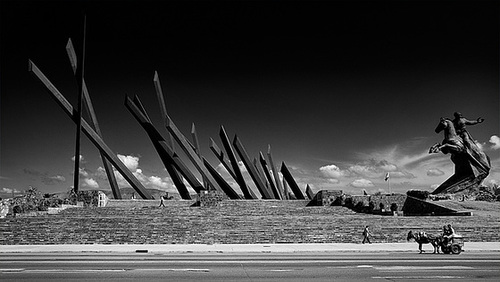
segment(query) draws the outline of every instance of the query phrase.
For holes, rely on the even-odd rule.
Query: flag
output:
[[[389,172],[387,172],[385,176],[385,179],[383,180],[388,181],[390,177]]]

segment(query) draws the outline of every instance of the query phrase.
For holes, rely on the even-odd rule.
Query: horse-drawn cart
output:
[[[464,238],[460,235],[454,235],[451,240],[452,241],[447,244],[443,242],[441,242],[441,249],[443,253],[448,254],[452,253],[453,254],[459,254],[463,251],[464,243]]]

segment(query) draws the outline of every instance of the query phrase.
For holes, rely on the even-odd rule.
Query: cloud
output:
[[[443,171],[437,168],[433,168],[435,169],[429,169],[427,172],[427,176],[435,177],[436,176],[441,176],[445,174]]]
[[[117,156],[132,173],[137,180],[146,188],[152,189],[156,189],[175,193],[178,192],[170,177],[165,177],[163,178],[159,176],[146,174],[139,166],[140,157],[131,156],[127,156],[118,154]],[[114,168],[113,171],[118,185],[122,187],[131,187],[127,180],[123,177],[121,173]],[[96,174],[95,174],[97,178],[104,181],[108,181],[105,169],[102,167],[98,167]],[[188,183],[184,179],[184,183],[189,187]]]
[[[329,165],[328,165],[320,167],[320,171],[324,176],[328,178],[332,178],[336,179],[350,175],[348,171],[341,170],[337,165],[331,164]]]
[[[82,182],[82,186],[85,187],[87,187],[95,189],[99,188],[99,185],[94,179],[90,178],[84,178]]]
[[[328,182],[332,184],[339,184],[340,182],[340,180],[332,178],[328,179]]]
[[[139,157],[120,155],[122,154],[117,154],[118,157],[130,171],[134,172],[137,170],[139,163]]]
[[[79,173],[81,176],[88,177],[89,175],[89,174],[85,169],[80,167],[79,169]]]
[[[11,194],[14,192],[15,193],[20,193],[21,191],[15,189],[5,188],[5,187],[1,189],[0,192],[0,193],[4,193]]]
[[[374,185],[370,180],[364,179],[357,179],[350,183],[350,185],[354,187],[359,188],[373,187]]]
[[[370,178],[377,178],[384,174],[383,172],[377,170],[375,167],[363,165],[354,165],[350,167],[349,166],[349,171],[350,171],[359,176]]]
[[[492,144],[490,148],[495,150],[500,149],[500,137],[499,137],[495,135],[494,135],[490,137],[489,142]]]

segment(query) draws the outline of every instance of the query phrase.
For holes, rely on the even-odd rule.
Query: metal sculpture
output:
[[[151,121],[138,97],[136,96],[133,101],[128,97],[126,97],[125,104],[127,108],[147,133],[157,152],[165,166],[175,185],[182,199],[192,199],[186,187],[181,178],[177,173],[173,165],[174,162],[172,156],[167,152],[172,151],[165,148],[167,145],[165,140],[154,126]],[[198,186],[195,181],[194,186],[199,189],[196,190],[200,190]]]
[[[85,103],[86,108],[89,114],[90,122],[97,134],[102,138],[103,138],[97,119],[89,93],[84,79],[82,83],[83,96]],[[110,163],[106,158],[102,152],[100,152],[101,159],[113,194],[114,199],[121,199],[121,193],[114,174],[112,165]],[[66,48],[67,53],[75,76],[77,75],[77,70],[78,62],[76,54],[71,39],[69,39]]]
[[[258,199],[252,194],[250,188],[246,184],[244,178],[240,169],[235,155],[232,147],[230,143],[225,130],[222,125],[220,128],[219,134],[227,155],[233,168],[233,170],[236,176],[235,180],[238,184],[246,200],[247,199]]]
[[[236,174],[234,172],[229,163],[229,161],[226,157],[223,151],[220,149],[212,138],[210,138],[210,148],[217,158],[221,163],[230,175],[236,180],[237,178]]]
[[[194,150],[192,145],[189,143],[185,137],[179,130],[175,124],[167,114],[166,119],[166,124],[167,128],[179,145],[190,159],[201,175],[205,178],[207,183],[216,190],[220,192],[223,192],[215,180],[205,167],[202,161],[198,156]]]
[[[237,138],[236,134],[233,140],[233,144],[237,152],[251,177],[262,196],[262,199],[273,199],[273,197],[266,188],[262,180],[258,174],[255,168],[252,164],[245,149],[242,144],[238,137]]]
[[[282,199],[281,195],[278,190],[275,184],[274,180],[270,174],[269,169],[267,165],[266,161],[262,153],[263,152],[259,152],[259,156],[260,162],[261,165],[268,182],[270,186],[271,191],[273,192],[275,200],[276,199]]]
[[[279,193],[280,195],[281,193],[281,198],[285,200],[289,198],[287,196],[285,193],[280,180],[278,172],[273,160],[271,149],[271,145],[268,145],[268,150],[267,155],[269,163],[270,168],[271,166],[271,171],[273,172],[273,176],[275,180],[276,187]]]
[[[441,118],[435,130],[436,133],[444,132],[444,139],[441,144],[437,143],[429,149],[429,153],[436,153],[441,152],[445,154],[451,154],[451,159],[455,166],[455,173],[448,179],[433,191],[432,194],[447,193],[455,193],[470,188],[478,186],[488,175],[491,167],[489,158],[480,148],[465,128],[466,125],[473,125],[481,123],[485,120],[480,118],[474,121],[467,120],[460,113],[456,112],[454,121],[448,118]]]
[[[242,199],[223,178],[216,170],[206,159],[202,157],[205,166],[220,186],[221,188],[227,196],[231,199]]]
[[[75,76],[77,83],[78,91],[77,108],[75,113],[76,115],[75,119],[76,125],[76,131],[75,154],[74,181],[73,190],[76,193],[78,193],[79,185],[79,178],[80,170],[79,166],[80,162],[80,145],[81,135],[82,113],[83,87],[84,77],[85,51],[86,29],[86,16],[84,16],[83,37],[83,41],[80,58],[80,64],[76,67]]]
[[[193,143],[189,142],[176,126],[168,115],[158,73],[155,72],[153,80],[165,127],[167,131],[167,138],[163,137],[153,124],[139,98],[135,96],[133,100],[126,96],[125,105],[146,132],[151,140],[180,195],[184,199],[192,199],[183,180],[183,176],[197,193],[212,188],[219,192],[224,193],[231,199],[242,199],[208,161],[202,156],[194,123],[191,132]],[[109,148],[103,140],[101,132],[84,78],[85,41],[86,33],[86,19],[84,19],[83,47],[81,52],[79,61],[70,38],[66,49],[78,86],[78,102],[75,109],[30,59],[29,62],[29,71],[37,77],[49,93],[77,125],[75,148],[75,164],[74,191],[78,193],[79,175],[80,135],[82,131],[99,150],[114,198],[121,199],[121,194],[114,174],[113,167],[117,170],[140,196],[145,199],[154,199],[151,195],[118,158],[116,154]],[[259,155],[259,162],[256,157],[252,164],[240,140],[235,136],[232,145],[222,125],[219,134],[222,141],[225,153],[220,149],[212,139],[210,145],[211,149],[239,186],[245,199],[257,199],[255,193],[246,184],[233,149],[233,145],[248,171],[263,199],[288,199],[287,181],[298,199],[304,198],[289,172],[284,174],[284,189],[281,188],[281,182],[272,159],[270,145],[268,149],[269,167],[261,151]],[[192,162],[203,178],[203,186],[175,152],[174,139]],[[88,112],[91,125],[82,117],[82,110],[84,106]],[[282,171],[288,171],[283,162]],[[270,174],[270,169],[273,173],[274,179]]]
[[[306,186],[306,194],[309,200],[312,200],[314,198],[314,194],[312,190],[309,185],[308,183]]]
[[[282,162],[281,171],[281,172],[283,175],[283,177],[286,181],[290,187],[296,198],[297,199],[305,199],[304,195],[303,194],[298,186],[290,172],[285,163],[286,162]]]
[[[110,149],[102,139],[91,127],[86,121],[82,119],[82,129],[83,131],[94,145],[99,149],[112,164],[117,169],[136,192],[144,199],[154,199],[145,188],[126,167],[118,158],[116,154]],[[49,93],[62,108],[70,117],[75,123],[77,118],[76,110],[73,107],[61,93],[39,69],[30,59],[29,62],[29,71],[37,77]]]

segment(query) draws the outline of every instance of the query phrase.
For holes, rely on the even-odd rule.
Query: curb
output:
[[[145,244],[86,244],[42,245],[0,245],[0,254],[11,253],[281,253],[338,252],[418,252],[418,244],[412,242],[410,243],[384,243],[362,244],[345,243],[321,244],[215,244],[211,245],[197,244],[171,244],[167,245]],[[500,242],[465,242],[464,252],[500,252]],[[428,253],[433,251],[432,245],[423,245],[423,250]]]

